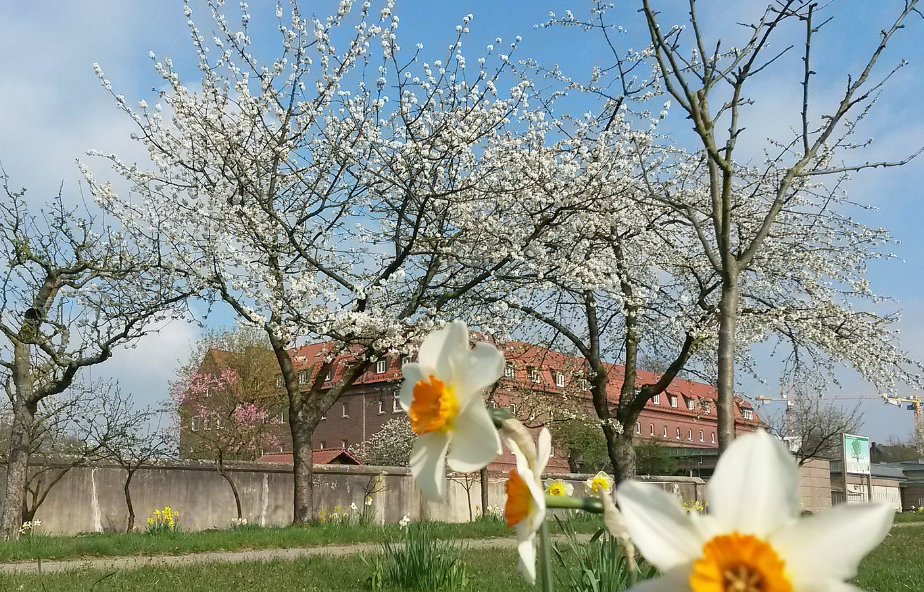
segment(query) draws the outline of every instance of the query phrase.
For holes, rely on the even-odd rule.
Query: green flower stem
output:
[[[547,522],[543,521],[539,531],[539,561],[541,573],[541,583],[543,592],[552,592],[554,587],[553,580],[551,554],[551,545],[548,530]]]
[[[558,508],[582,510],[587,512],[601,514],[603,513],[603,506],[601,500],[594,498],[584,498],[565,496],[558,496],[546,494],[545,501],[547,508]]]

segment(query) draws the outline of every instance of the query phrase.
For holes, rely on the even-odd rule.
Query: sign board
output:
[[[869,437],[847,434],[843,434],[843,455],[844,459],[845,473],[870,475],[870,460]]]

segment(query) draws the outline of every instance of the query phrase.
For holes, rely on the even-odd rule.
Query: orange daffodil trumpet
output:
[[[518,570],[531,585],[536,582],[536,534],[545,519],[546,507],[543,488],[540,478],[551,452],[551,437],[548,429],[544,428],[539,433],[537,448],[525,450],[521,448],[522,438],[505,438],[516,459],[516,469],[511,470],[506,485],[507,500],[505,507],[506,526],[516,528],[517,544],[519,559]]]
[[[504,366],[504,355],[490,343],[479,343],[470,349],[468,330],[464,322],[455,321],[429,334],[420,346],[417,363],[406,363],[402,369],[404,379],[400,394],[401,405],[408,412],[412,430],[419,436],[413,447],[409,465],[419,488],[430,500],[444,500],[446,487],[445,463],[454,471],[469,472],[480,470],[501,453],[501,441],[484,404],[482,392],[501,377]]]
[[[878,545],[889,532],[894,513],[886,504],[843,505],[812,517],[800,519],[798,468],[784,445],[763,431],[739,437],[720,458],[714,475],[706,486],[709,514],[686,513],[676,497],[651,484],[627,480],[617,488],[617,497],[628,531],[642,555],[662,573],[661,577],[638,586],[636,590],[648,592],[670,591],[713,592],[792,592],[857,591],[855,587],[843,582],[854,576],[861,558]]]

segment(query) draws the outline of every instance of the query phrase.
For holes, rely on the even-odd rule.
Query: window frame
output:
[[[388,357],[383,357],[376,361],[375,374],[383,374],[387,373],[388,367]]]

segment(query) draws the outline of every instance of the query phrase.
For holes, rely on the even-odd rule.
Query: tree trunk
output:
[[[128,469],[128,474],[124,484],[124,493],[128,516],[127,523],[126,532],[130,533],[134,530],[135,514],[132,502],[130,490],[130,484],[134,474],[134,470]]]
[[[632,479],[636,477],[637,473],[636,451],[635,451],[633,434],[631,429],[624,428],[622,433],[616,435],[613,439],[613,444],[610,448],[610,457],[613,462],[615,479],[618,484],[627,479]]]
[[[313,522],[313,463],[311,441],[312,428],[308,423],[294,414],[290,414],[290,422],[293,446],[294,496],[294,513],[293,524],[300,525],[306,525]]]
[[[16,540],[19,536],[19,530],[23,522],[23,510],[26,500],[26,489],[28,468],[31,449],[31,441],[32,427],[37,407],[34,403],[15,401],[14,406],[14,415],[10,435],[10,446],[7,463],[7,480],[2,513],[0,513],[0,536],[6,540]]]
[[[242,507],[239,492],[233,480],[225,471],[223,459],[220,453],[217,465],[219,474],[225,479],[231,488],[234,498],[236,506],[237,518],[240,522],[242,518]]]
[[[720,323],[718,339],[718,365],[717,388],[718,392],[717,409],[717,425],[718,445],[720,453],[727,449],[735,437],[735,360],[736,338],[735,334],[738,312],[739,290],[736,275],[723,281],[722,298],[720,308]]]
[[[480,477],[481,489],[480,496],[481,500],[482,514],[486,514],[489,503],[488,486],[488,474],[487,467],[483,467],[479,472]]]

